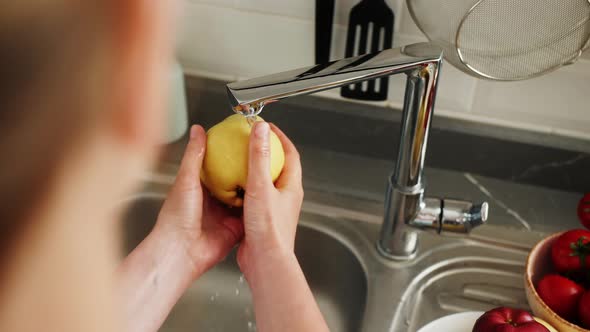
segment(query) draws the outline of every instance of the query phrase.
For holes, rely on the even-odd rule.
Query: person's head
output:
[[[143,170],[154,157],[154,147],[163,129],[166,74],[172,55],[172,25],[175,1],[117,0],[20,0],[3,3],[0,12],[0,157],[0,246],[8,244],[25,225],[25,221],[48,201],[48,195],[55,191],[68,192],[67,186],[89,191],[71,195],[76,199],[94,199],[96,209],[105,208],[106,201],[118,198],[132,188],[134,182],[132,174]]]

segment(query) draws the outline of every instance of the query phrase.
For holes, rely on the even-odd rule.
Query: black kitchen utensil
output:
[[[324,64],[329,62],[330,58],[330,52],[332,40],[332,35],[334,15],[335,0],[316,0],[316,23],[315,28],[316,28],[315,51],[316,64]]]
[[[393,11],[384,0],[363,0],[352,8],[350,15],[347,35],[346,52],[345,56],[349,57],[363,55],[369,53],[373,53],[385,49],[391,48],[393,43],[393,34],[395,18]],[[340,90],[343,97],[362,100],[381,101],[387,99],[389,78],[386,77],[344,87]]]

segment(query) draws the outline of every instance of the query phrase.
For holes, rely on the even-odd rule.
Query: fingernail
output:
[[[268,123],[264,122],[258,122],[255,129],[255,134],[260,138],[266,138],[268,135],[269,131],[269,127]]]
[[[191,126],[190,133],[190,138],[192,139],[196,138],[198,134],[198,130],[196,125],[192,125],[194,126]]]

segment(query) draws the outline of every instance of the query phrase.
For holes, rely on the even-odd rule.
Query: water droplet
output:
[[[236,296],[240,294],[240,292],[238,288],[236,288],[235,291]]]
[[[248,321],[248,331],[256,331],[256,324],[251,321]]]
[[[250,127],[253,126],[256,121],[256,116],[247,115],[246,118],[247,121]]]
[[[215,301],[215,297],[212,295],[210,298],[211,303],[212,302]]]
[[[243,115],[250,126],[251,126],[256,122],[257,116],[262,110],[264,106],[265,105],[259,104],[254,104],[250,105],[240,105],[234,108],[234,111],[239,114]]]
[[[239,278],[239,283],[242,284],[244,283],[244,275],[242,274]]]

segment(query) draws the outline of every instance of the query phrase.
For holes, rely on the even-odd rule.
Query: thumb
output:
[[[206,135],[203,128],[197,125],[193,125],[190,130],[190,138],[185,151],[175,183],[174,188],[186,191],[200,188],[200,174],[206,147]]]
[[[255,123],[249,138],[248,175],[246,193],[252,196],[264,193],[269,188],[274,188],[271,176],[270,167],[270,128],[267,122],[260,121]]]

